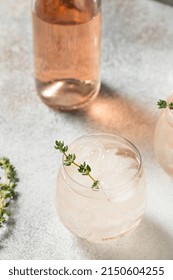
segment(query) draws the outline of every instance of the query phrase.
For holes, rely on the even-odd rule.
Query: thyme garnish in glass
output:
[[[76,163],[76,155],[74,154],[67,154],[68,150],[68,146],[63,143],[65,142],[57,141],[56,139],[55,144],[55,149],[60,151],[60,152],[64,154],[65,158],[63,163],[65,166],[69,166],[73,164],[77,167],[79,172],[83,175],[85,176],[89,176],[93,183],[91,187],[93,189],[98,190],[99,188],[99,181],[94,179],[91,174],[91,167],[85,162],[82,164],[80,164]]]
[[[162,100],[160,99],[157,103],[159,109],[160,109],[164,108],[169,107],[169,109],[173,109],[173,102],[168,103],[164,100]]]

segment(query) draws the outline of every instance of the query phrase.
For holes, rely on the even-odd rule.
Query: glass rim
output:
[[[167,120],[170,126],[173,127],[173,109],[170,109],[168,105],[166,109],[168,114],[167,116]],[[173,102],[173,92],[169,98],[168,98],[167,102]],[[169,118],[170,116],[170,120]]]
[[[139,161],[139,164],[138,169],[134,176],[133,175],[131,179],[126,182],[121,184],[114,185],[117,187],[122,187],[127,185],[137,177],[140,173],[143,167],[143,164],[141,155],[137,147],[130,141],[124,137],[116,134],[104,133],[100,133],[100,132],[98,133],[90,133],[83,135],[79,137],[75,140],[71,142],[70,146],[74,144],[80,140],[89,137],[93,137],[102,136],[115,138],[115,142],[117,139],[117,142],[123,141],[126,145],[131,147],[136,155]],[[68,177],[76,184],[81,187],[81,186],[85,188],[86,189],[93,191],[93,189],[92,188],[78,182],[70,175],[69,174],[67,170],[69,168],[63,164],[64,158],[64,154],[62,157],[62,166],[63,170]],[[114,187],[110,187],[112,188],[107,188],[110,190],[116,188]],[[82,174],[81,175],[82,177]]]

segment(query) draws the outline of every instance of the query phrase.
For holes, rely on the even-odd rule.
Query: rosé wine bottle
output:
[[[101,30],[101,1],[97,0],[32,0],[33,32],[34,51],[35,73],[35,78],[37,91],[42,100],[49,106],[61,110],[70,110],[77,109],[84,106],[98,94],[100,87],[100,52]]]

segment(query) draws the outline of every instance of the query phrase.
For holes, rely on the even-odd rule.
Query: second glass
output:
[[[33,33],[34,49],[35,71],[35,76],[37,91],[42,100],[48,105],[56,109],[67,110],[76,109],[83,106],[98,95],[100,87],[100,48],[101,26],[101,1],[97,0],[33,0],[32,10],[33,18]]]
[[[163,109],[156,125],[155,131],[154,142],[154,147],[156,158],[159,163],[166,173],[173,177],[173,110],[172,110],[167,107]],[[168,103],[173,101],[173,95],[169,98]]]

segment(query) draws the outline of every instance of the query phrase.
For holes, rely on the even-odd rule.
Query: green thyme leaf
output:
[[[167,102],[164,100],[159,100],[157,103],[159,109],[166,108],[167,106]]]
[[[56,141],[55,144],[55,149],[56,149],[62,152],[62,153],[66,153],[68,150],[68,146],[65,146],[63,140],[62,142],[60,141]]]
[[[82,175],[89,175],[89,174],[91,171],[91,169],[89,165],[88,164],[87,165],[85,161],[84,163],[79,166],[78,170],[81,174],[82,172]]]
[[[0,228],[7,220],[7,216],[10,216],[11,214],[8,210],[8,208],[12,199],[15,197],[15,192],[14,190],[19,180],[17,176],[17,173],[14,166],[11,164],[9,159],[5,157],[1,158],[0,159],[0,167],[4,172],[4,182],[1,182],[2,178],[0,178]]]
[[[173,102],[169,103],[169,108],[172,109],[173,109]]]
[[[75,161],[76,157],[76,155],[74,154],[68,154],[68,156],[67,154],[63,163],[64,165],[69,166]]]
[[[169,107],[169,109],[173,109],[173,102],[168,103],[164,100],[159,100],[157,103],[159,109],[163,109],[164,108]]]
[[[92,188],[97,189],[99,189],[99,181],[97,180],[95,181],[94,182],[92,186]]]

